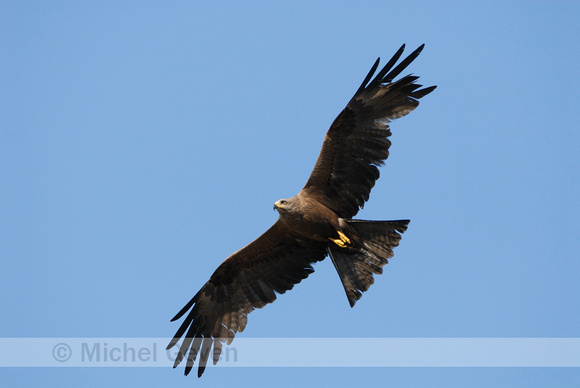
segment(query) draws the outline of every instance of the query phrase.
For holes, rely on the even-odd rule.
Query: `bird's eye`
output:
[[[286,200],[282,200],[281,199],[280,204],[284,205],[288,202]]]

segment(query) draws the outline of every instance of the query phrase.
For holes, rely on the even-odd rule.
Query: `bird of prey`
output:
[[[278,294],[283,294],[313,272],[312,264],[330,256],[341,280],[351,307],[374,282],[373,274],[381,274],[410,220],[384,221],[353,220],[353,218],[369,198],[370,191],[379,177],[378,166],[383,165],[389,154],[390,140],[389,121],[406,115],[418,106],[418,100],[433,91],[437,86],[423,88],[416,81],[418,76],[410,75],[394,80],[422,52],[423,44],[397,65],[405,46],[403,45],[373,79],[381,58],[379,57],[346,107],[333,122],[325,136],[321,151],[311,174],[302,190],[293,197],[276,201],[273,208],[279,212],[279,219],[263,234],[248,245],[229,256],[215,271],[207,282],[171,321],[186,317],[166,349],[173,347],[184,337],[174,362],[174,368],[186,357],[185,375],[190,372],[199,353],[198,378],[204,371],[211,353],[213,364],[217,362],[224,343],[230,345],[236,333],[245,330],[249,313],[274,301]]]

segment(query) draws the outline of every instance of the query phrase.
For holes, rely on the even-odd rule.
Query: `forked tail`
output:
[[[350,247],[342,248],[338,246],[329,247],[328,252],[339,275],[347,295],[351,308],[361,297],[363,292],[367,291],[374,282],[373,274],[382,274],[384,266],[388,263],[387,259],[393,257],[393,250],[399,243],[402,234],[407,228],[409,220],[384,221],[345,220],[350,227],[357,233],[361,243],[359,247]]]

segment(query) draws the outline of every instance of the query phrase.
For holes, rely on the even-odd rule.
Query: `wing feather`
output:
[[[324,246],[317,243],[304,241],[293,235],[279,220],[260,237],[244,248],[233,254],[219,266],[209,280],[201,289],[171,321],[186,317],[166,349],[173,347],[184,337],[174,363],[175,368],[187,356],[185,374],[189,374],[199,354],[199,363],[198,376],[202,374],[211,355],[216,363],[221,351],[222,343],[231,343],[236,333],[244,331],[247,323],[247,314],[276,300],[276,293],[281,294],[289,290],[314,271],[311,264],[323,259],[326,254]]]
[[[406,115],[418,106],[418,100],[434,90],[436,86],[425,88],[414,82],[420,77],[408,75],[396,81],[392,81],[421,53],[424,44],[395,66],[404,51],[404,44],[373,79],[373,75],[378,67],[379,59],[375,63],[352,99],[335,120],[326,134],[321,151],[313,170],[303,190],[312,195],[343,218],[353,218],[369,198],[370,192],[379,176],[378,166],[382,165],[389,155],[391,133],[388,124],[392,120]]]

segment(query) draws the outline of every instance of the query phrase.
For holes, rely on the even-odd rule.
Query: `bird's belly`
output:
[[[328,238],[336,236],[338,224],[338,219],[334,220],[332,218],[322,217],[317,215],[307,214],[305,215],[288,220],[288,225],[290,229],[304,237],[311,240],[322,241],[328,241]]]

